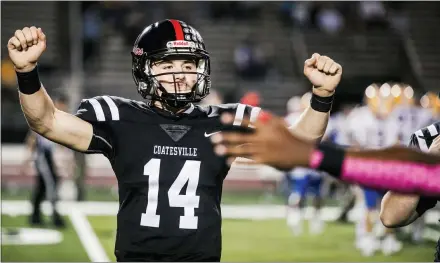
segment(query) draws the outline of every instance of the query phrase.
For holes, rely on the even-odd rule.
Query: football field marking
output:
[[[110,262],[110,261],[98,238],[84,213],[78,209],[71,209],[69,215],[70,219],[87,254],[89,258],[92,262]]]
[[[108,262],[110,261],[93,229],[88,221],[87,216],[116,216],[118,209],[118,202],[100,202],[88,201],[84,202],[60,201],[58,204],[60,214],[69,216],[73,224],[82,244],[92,262]],[[282,205],[222,205],[222,215],[224,219],[249,219],[254,220],[277,219],[285,218],[286,208]],[[13,216],[28,215],[32,212],[31,204],[27,201],[2,201],[2,205],[1,213]],[[340,214],[340,207],[323,207],[321,213],[323,221],[334,221]],[[425,218],[427,223],[437,223],[440,216],[440,212],[435,209],[426,212]],[[426,239],[436,241],[440,232],[439,231],[426,227],[424,236]],[[362,214],[362,209],[356,206],[349,215],[349,221],[358,219]],[[42,212],[46,215],[50,215],[52,210],[49,203],[46,200],[42,205]],[[310,206],[305,209],[305,218],[308,219],[313,216],[313,210]]]
[[[285,218],[286,209],[284,205],[228,205],[222,204],[222,215],[224,219],[251,219],[255,220],[262,219],[280,219]],[[80,211],[85,216],[116,216],[118,211],[119,206],[118,202],[103,202],[87,201],[83,202],[67,201],[60,201],[57,205],[60,214],[67,215],[73,210]],[[1,202],[1,213],[13,216],[24,215],[29,215],[32,211],[32,207],[29,201],[15,201],[6,200]],[[327,221],[334,221],[340,214],[340,207],[323,207],[321,211],[322,215],[322,220]],[[433,209],[426,212],[425,218],[427,223],[437,223],[440,217],[440,210]],[[358,219],[363,213],[362,207],[355,207],[349,214],[349,220]],[[50,203],[43,201],[41,209],[43,214],[47,215],[51,215],[52,209]],[[314,209],[310,207],[305,207],[305,219],[312,218]]]

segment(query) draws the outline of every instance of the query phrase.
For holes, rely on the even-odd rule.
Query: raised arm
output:
[[[17,78],[19,86],[19,96],[21,107],[30,128],[37,133],[53,141],[78,151],[87,151],[93,135],[93,130],[92,125],[80,119],[73,115],[57,109],[52,100],[41,83],[38,74],[37,61],[46,48],[46,37],[41,28],[31,27],[25,27],[21,30],[16,30],[14,36],[9,39],[8,44],[9,57],[14,64],[17,72]]]
[[[289,128],[293,134],[305,140],[312,142],[320,141],[324,134],[328,123],[331,108],[334,96],[335,90],[340,81],[342,74],[342,67],[330,58],[315,53],[311,58],[305,61],[304,68],[304,74],[309,80],[313,86],[313,93],[310,105],[303,113],[297,122]]]

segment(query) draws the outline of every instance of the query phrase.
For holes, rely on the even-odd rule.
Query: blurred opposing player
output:
[[[427,126],[431,123],[435,122],[440,119],[440,93],[437,94],[433,92],[428,92],[422,96],[420,100],[420,103],[421,107],[429,111],[430,111],[432,119],[425,125]]]
[[[349,146],[352,140],[350,130],[351,129],[347,129],[348,121],[352,111],[356,108],[356,104],[350,103],[346,103],[341,106],[340,111],[331,115],[324,139],[323,140],[330,141],[333,143],[343,146]]]
[[[380,86],[371,84],[365,91],[365,101],[366,105],[357,109],[352,113],[349,127],[352,133],[354,146],[373,149],[388,147],[394,145],[398,142],[398,136],[399,128],[393,118],[389,118],[395,107],[395,100],[391,93],[391,86],[386,83]],[[360,220],[356,226],[356,246],[364,256],[372,256],[375,252],[381,248],[384,254],[391,254],[401,250],[401,244],[395,237],[392,230],[386,229],[386,233],[382,245],[378,237],[376,232],[383,232],[382,225],[377,224],[378,220],[379,204],[384,192],[365,187],[361,187],[366,211],[364,217]]]
[[[53,225],[60,228],[66,225],[57,210],[57,203],[58,197],[57,188],[59,180],[59,174],[57,170],[54,153],[55,143],[38,134],[30,131],[26,139],[26,143],[28,148],[28,157],[23,166],[26,167],[30,161],[34,161],[36,172],[37,172],[36,181],[34,185],[34,192],[32,198],[32,203],[33,211],[29,219],[30,225],[36,226],[40,226],[44,225],[41,210],[41,204],[45,198],[49,201],[52,207],[52,221]],[[61,96],[54,98],[54,105],[61,110],[67,110],[67,100]]]
[[[395,118],[398,126],[400,128],[398,132],[398,143],[403,145],[407,145],[407,143],[410,139],[413,132],[422,128],[433,122],[433,115],[428,108],[421,107],[416,104],[416,100],[414,96],[414,92],[411,86],[403,84],[394,84],[391,89],[391,95],[395,98],[396,104],[395,108],[391,114],[391,118]]]
[[[286,215],[287,223],[295,235],[301,234],[303,230],[303,221],[305,214],[304,208],[308,195],[313,196],[313,206],[314,210],[311,218],[309,221],[309,232],[313,234],[318,234],[322,232],[324,227],[324,222],[321,220],[320,211],[322,204],[321,192],[322,178],[321,173],[309,168],[296,168],[286,174],[287,181],[289,186],[290,192],[287,199],[287,211]],[[301,97],[297,96],[292,97],[288,102],[287,107],[289,113],[286,117],[286,120],[289,125],[294,125],[306,108],[309,107],[312,94],[308,92]]]
[[[236,120],[232,126],[240,126],[244,120],[254,121],[258,117],[260,108],[239,104],[213,105],[202,107],[193,105],[208,96],[211,84],[210,75],[210,58],[202,38],[197,30],[182,21],[168,19],[148,25],[136,39],[132,52],[132,73],[138,92],[148,102],[141,102],[113,96],[99,96],[82,101],[75,116],[56,108],[39,80],[37,62],[46,47],[46,37],[42,30],[32,26],[17,30],[8,42],[9,55],[16,68],[21,106],[30,128],[48,139],[83,153],[102,153],[108,158],[117,177],[120,203],[117,218],[117,230],[115,252],[117,261],[221,261],[221,210],[220,206],[223,182],[229,170],[226,158],[215,155],[209,137],[225,129],[218,116],[223,112],[231,112]],[[304,73],[313,86],[313,92],[316,100],[292,129],[300,136],[314,142],[320,139],[328,121],[328,109],[342,74],[342,67],[329,58],[315,53],[304,65]]]
[[[327,129],[323,140],[328,141],[343,146],[350,146],[352,143],[352,135],[348,126],[348,122],[351,112],[356,108],[356,104],[350,103],[346,103],[342,105],[342,106],[340,111],[331,115]],[[332,182],[342,194],[341,197],[342,211],[340,215],[337,220],[339,222],[344,223],[348,222],[348,214],[355,205],[356,197],[354,191],[353,186],[344,182],[336,180]],[[332,177],[324,177],[324,181],[325,180]]]

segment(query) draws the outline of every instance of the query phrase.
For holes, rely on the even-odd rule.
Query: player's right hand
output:
[[[46,37],[41,28],[36,29],[35,25],[30,27],[25,27],[20,30],[16,30],[14,35],[9,40],[7,45],[10,58],[18,72],[27,72],[32,71],[35,67],[38,60],[46,48]]]

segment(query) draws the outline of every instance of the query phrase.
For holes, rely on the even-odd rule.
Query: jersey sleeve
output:
[[[419,216],[423,215],[426,211],[434,207],[435,207],[436,203],[437,203],[437,199],[433,197],[422,197],[424,196],[420,197],[420,198],[416,208],[416,211]]]
[[[236,126],[241,126],[244,119],[249,119],[250,123],[249,122],[249,127],[253,127],[252,123],[255,123],[261,111],[261,108],[239,103],[235,108],[233,125]]]
[[[427,152],[432,143],[437,136],[439,136],[440,128],[440,122],[437,122],[418,130],[411,135],[410,144],[410,146],[416,147],[421,150],[425,152]]]
[[[208,116],[211,117],[215,116],[219,116],[223,113],[231,113],[234,117],[233,126],[241,126],[244,119],[249,119],[250,122],[248,126],[253,128],[253,124],[257,119],[261,111],[261,108],[239,103],[233,104],[224,104],[213,106],[211,106],[209,112]]]
[[[115,140],[112,127],[112,123],[119,120],[119,110],[114,100],[109,96],[99,96],[92,98],[82,100],[75,115],[81,119],[91,124],[93,128],[93,137],[88,149],[85,153],[99,153],[103,154],[110,159],[114,156],[114,142]]]

